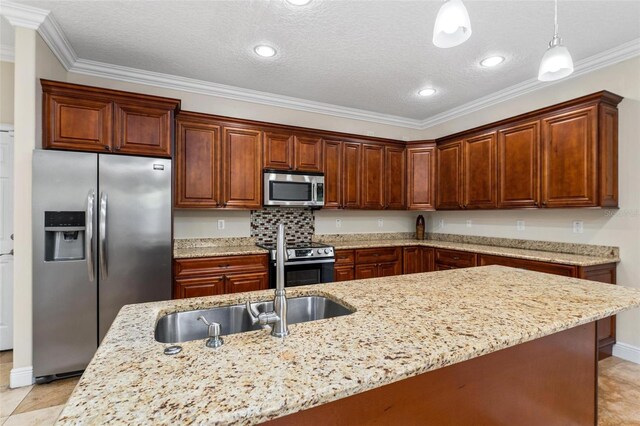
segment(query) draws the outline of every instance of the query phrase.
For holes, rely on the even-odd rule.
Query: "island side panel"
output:
[[[270,421],[268,425],[333,425],[356,424],[378,425],[389,424],[427,424],[450,425],[473,424],[564,425],[572,424],[595,425],[597,420],[597,355],[596,322],[584,325],[430,372]]]

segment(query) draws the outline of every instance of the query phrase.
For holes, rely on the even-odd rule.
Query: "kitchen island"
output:
[[[289,338],[276,339],[263,330],[225,336],[222,348],[208,349],[202,340],[182,343],[183,351],[174,357],[162,354],[166,345],[154,340],[154,328],[158,318],[168,313],[268,299],[274,295],[272,291],[245,293],[124,306],[58,419],[60,424],[136,424],[223,423],[252,424],[273,420],[291,424],[322,418],[331,423],[322,407],[349,418],[349,410],[377,409],[375,416],[382,421],[401,418],[406,407],[394,406],[389,394],[408,399],[407,390],[421,389],[418,380],[441,380],[437,374],[499,357],[494,363],[521,372],[522,382],[510,375],[512,383],[525,389],[528,377],[538,375],[544,389],[544,375],[564,376],[564,372],[556,367],[555,353],[562,357],[568,380],[575,372],[592,384],[577,390],[588,403],[579,415],[591,414],[595,422],[596,341],[594,321],[640,305],[640,290],[497,266],[483,267],[300,287],[287,290],[288,296],[323,295],[356,310],[352,315],[291,325]],[[474,370],[461,373],[465,383],[451,381],[451,377],[442,377],[441,394],[474,391]],[[520,412],[525,420],[528,413],[539,413],[548,401],[529,400]],[[534,345],[550,341],[549,348],[558,348],[575,338],[566,350],[549,352]],[[517,399],[517,392],[501,395],[500,405],[518,407],[518,403],[510,404],[509,398]],[[381,395],[391,403],[387,406],[374,407]],[[476,394],[491,395],[492,386],[476,390]],[[554,393],[567,390],[548,388],[551,401]],[[531,364],[526,361],[529,347]]]

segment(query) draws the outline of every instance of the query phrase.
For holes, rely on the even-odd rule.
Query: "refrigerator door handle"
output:
[[[102,279],[106,279],[108,275],[107,265],[108,261],[106,245],[107,241],[106,242],[107,227],[106,223],[107,219],[107,202],[108,198],[106,192],[102,192],[100,197],[99,220],[99,238],[100,250],[99,254],[100,262],[100,275]]]
[[[95,192],[92,188],[87,195],[87,202],[85,216],[86,235],[85,236],[85,255],[87,260],[87,264],[89,280],[92,283],[95,279],[94,247],[94,237],[93,222],[95,199]]]

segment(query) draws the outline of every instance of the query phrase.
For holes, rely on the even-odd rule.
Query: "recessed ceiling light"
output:
[[[286,0],[287,2],[288,3],[295,6],[303,6],[308,4],[312,0]]]
[[[272,57],[276,54],[276,50],[272,47],[267,45],[259,45],[254,48],[255,53],[260,56],[263,57]]]
[[[504,62],[505,58],[501,56],[491,56],[484,59],[480,62],[481,66],[486,67],[493,67],[498,65]]]
[[[418,95],[426,97],[434,95],[436,92],[437,91],[433,88],[427,88],[420,90],[418,93]]]

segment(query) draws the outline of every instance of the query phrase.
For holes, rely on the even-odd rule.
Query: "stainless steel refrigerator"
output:
[[[33,157],[33,354],[34,375],[40,383],[78,372],[86,367],[121,307],[128,304],[171,299],[171,160],[163,159],[71,152],[35,150]]]

